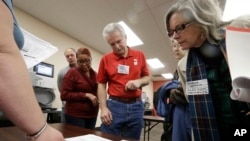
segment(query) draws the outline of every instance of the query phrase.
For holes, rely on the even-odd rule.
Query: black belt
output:
[[[126,98],[113,96],[109,96],[110,99],[125,103],[134,103],[138,101],[141,101],[141,97],[131,98]]]

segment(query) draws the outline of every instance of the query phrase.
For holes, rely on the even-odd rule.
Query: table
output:
[[[146,137],[146,133],[147,135],[147,140],[149,141],[150,136],[150,132],[152,128],[154,128],[157,124],[162,123],[166,120],[162,117],[157,116],[145,115],[144,115],[143,120],[144,118],[144,141],[145,141]],[[155,122],[154,124],[151,122]]]
[[[116,141],[125,140],[135,140],[133,139],[126,138],[118,136],[117,136],[110,134],[104,133],[100,131],[87,129],[62,123],[52,123],[54,124],[49,124],[53,127],[60,131],[61,131],[65,138],[73,137],[78,136],[90,134],[92,134],[108,139]],[[19,141],[24,140],[24,137],[25,133],[20,130],[16,127],[6,127],[4,128],[0,128],[0,141]]]

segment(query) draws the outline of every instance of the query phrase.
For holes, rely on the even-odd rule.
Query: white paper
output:
[[[228,60],[231,75],[232,81],[232,85],[233,89],[230,95],[230,97],[234,100],[236,100],[246,102],[250,102],[250,29],[237,28],[233,27],[227,27],[226,34],[226,44]]]
[[[111,140],[104,138],[103,138],[99,136],[97,136],[93,134],[89,134],[85,135],[75,137],[67,138],[66,137],[65,141],[111,141]]]
[[[23,33],[24,37],[24,45],[22,49],[20,51],[26,63],[28,69],[31,68],[37,64],[43,61],[48,58],[54,54],[58,51],[57,47],[56,47],[49,43],[33,35],[27,31],[23,29],[21,29]]]

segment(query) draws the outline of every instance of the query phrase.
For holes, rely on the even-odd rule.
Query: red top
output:
[[[80,69],[76,68],[71,68],[65,75],[62,82],[61,93],[61,100],[66,101],[65,108],[65,113],[72,116],[76,117],[85,118],[93,118],[97,117],[99,107],[92,104],[91,100],[86,97],[85,96],[86,93],[91,93],[97,96],[97,90],[96,73],[92,68],[90,71],[90,77],[86,76]]]
[[[125,88],[127,81],[132,80],[138,79],[144,76],[149,76],[149,71],[147,67],[146,60],[144,54],[140,51],[135,50],[128,48],[128,56],[126,57],[119,56],[112,52],[112,53],[107,54],[102,57],[99,67],[99,70],[97,76],[97,82],[100,83],[106,84],[108,81],[108,94],[114,96],[122,97],[126,98],[135,97],[140,97],[142,92],[141,88],[135,91],[126,91]],[[129,66],[129,70],[127,74],[118,73],[118,66],[121,65]]]

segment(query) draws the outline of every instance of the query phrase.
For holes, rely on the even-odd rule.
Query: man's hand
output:
[[[102,108],[101,111],[101,119],[102,123],[104,123],[106,125],[111,125],[112,123],[112,115],[108,108],[106,107],[104,108]]]
[[[141,86],[141,82],[138,80],[131,80],[127,82],[125,86],[125,89],[128,90],[136,90],[140,88]]]

